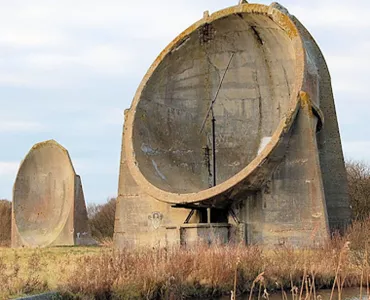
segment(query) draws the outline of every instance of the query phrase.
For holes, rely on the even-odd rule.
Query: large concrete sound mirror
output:
[[[69,155],[66,149],[52,139],[34,145],[20,165],[14,186],[13,195],[12,226],[12,247],[38,247],[68,245],[80,245],[93,244],[88,225],[86,206],[80,177],[76,174]]]
[[[297,245],[323,243],[332,230],[345,228],[350,216],[345,169],[329,73],[321,51],[304,26],[281,5],[274,3],[270,6],[242,3],[210,15],[206,12],[203,18],[179,35],[159,56],[148,71],[140,85],[129,110],[125,112],[118,197],[114,240],[118,247],[133,246],[189,244],[197,241],[275,244],[289,243]]]

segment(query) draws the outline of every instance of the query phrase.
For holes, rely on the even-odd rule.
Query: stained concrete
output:
[[[39,247],[63,245],[90,244],[95,244],[91,237],[87,221],[87,215],[81,180],[76,174],[67,150],[53,140],[49,140],[34,145],[20,165],[14,186],[13,193],[12,222],[12,247]]]
[[[114,240],[117,246],[168,245],[186,243],[186,235],[182,234],[185,222],[196,229],[201,240],[205,229],[223,231],[225,227],[212,225],[228,224],[228,240],[237,242],[271,244],[292,243],[296,245],[323,243],[328,237],[331,229],[342,228],[348,224],[350,214],[343,156],[328,69],[320,49],[303,25],[283,7],[276,3],[267,6],[243,3],[209,15],[205,13],[203,18],[179,35],[158,57],[148,71],[138,89],[130,109],[126,111],[122,142],[121,164]],[[204,129],[202,125],[212,101],[215,121],[215,160],[212,151],[212,115],[206,119]],[[207,208],[211,209],[211,218],[205,218]],[[160,217],[153,226],[153,215]],[[188,218],[191,209],[196,211]],[[212,186],[215,178],[217,185]]]

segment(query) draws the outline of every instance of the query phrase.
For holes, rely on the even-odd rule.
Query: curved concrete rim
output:
[[[32,147],[28,152],[25,157],[26,158],[33,150],[43,146],[50,145],[54,145],[59,148],[64,152],[66,153],[70,162],[74,173],[76,174],[72,161],[70,157],[69,153],[66,148],[65,148],[55,140],[51,139],[52,140],[45,140],[47,141],[40,142],[32,146]],[[17,177],[23,164],[25,159],[23,159],[20,164],[19,169],[18,167]]]
[[[255,4],[242,4],[221,10],[195,23],[187,29],[171,42],[160,54],[149,69],[138,88],[127,116],[125,123],[124,145],[126,150],[127,164],[132,176],[139,186],[148,194],[160,201],[176,204],[183,203],[192,203],[204,201],[228,190],[247,178],[255,169],[260,167],[264,163],[271,152],[277,147],[282,136],[293,125],[291,121],[294,117],[299,103],[299,93],[302,88],[305,75],[306,61],[306,57],[302,39],[301,38],[298,29],[290,17],[279,10],[270,6]],[[133,135],[133,125],[137,106],[140,100],[141,94],[149,79],[165,56],[171,52],[179,43],[191,33],[203,25],[236,13],[245,13],[268,16],[286,33],[291,40],[295,52],[296,66],[296,79],[294,85],[294,91],[291,96],[289,108],[286,116],[282,118],[269,143],[262,152],[243,169],[238,173],[224,182],[211,188],[198,192],[186,194],[171,193],[160,189],[149,182],[141,172],[136,161],[132,139]]]
[[[33,150],[43,146],[53,145],[57,147],[63,151],[67,156],[69,160],[72,170],[76,175],[72,161],[67,150],[60,144],[54,140],[48,140],[36,144],[31,148],[22,161],[19,167],[16,178],[18,178],[18,176],[22,168],[23,164],[25,160],[30,154]],[[23,238],[22,233],[18,230],[18,226],[16,222],[15,223],[15,229],[18,233],[23,245],[27,246],[28,247],[46,247],[51,245],[60,234],[62,231],[67,221],[67,218],[62,225],[61,223],[61,225],[58,231],[53,234],[54,238],[49,241],[48,242],[41,245],[36,246],[29,243]],[[14,190],[16,183],[14,183],[13,190],[13,196],[14,194]],[[13,198],[13,206],[14,204],[14,196]]]

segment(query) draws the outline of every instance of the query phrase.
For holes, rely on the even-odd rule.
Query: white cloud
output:
[[[103,72],[113,72],[111,71],[119,72],[126,69],[125,68],[133,59],[134,53],[125,53],[124,48],[116,47],[112,45],[99,45],[92,48],[82,55],[82,62],[93,69]]]
[[[366,161],[364,162],[370,163],[370,156],[369,152],[370,146],[370,141],[366,140],[355,141],[349,142],[343,141],[343,149],[346,159],[352,159]]]
[[[0,133],[7,133],[12,132],[10,133],[19,132],[44,132],[46,129],[41,123],[18,120],[7,120],[1,119],[0,122]]]
[[[368,41],[360,41],[352,45],[354,46],[348,48],[345,54],[332,54],[326,55],[326,60],[328,64],[333,83],[334,90],[338,92],[344,92],[367,93],[364,88],[368,83],[368,71],[370,68],[370,60],[369,56],[370,50],[370,46]],[[365,98],[356,98],[360,100]]]
[[[124,118],[124,110],[119,108],[108,108],[106,109],[101,111],[100,115],[100,119],[101,123],[109,125],[118,125],[123,126]]]
[[[0,176],[4,176],[15,177],[19,167],[19,162],[6,162],[0,161]]]
[[[46,88],[53,88],[77,86],[85,81],[87,77],[112,76],[142,76],[149,63],[146,57],[154,58],[168,42],[193,22],[201,17],[202,10],[198,10],[198,2],[193,0],[188,3],[175,3],[169,0],[155,1],[121,1],[115,0],[107,1],[95,0],[89,1],[85,0],[77,1],[68,0],[52,2],[43,0],[29,2],[14,0],[10,1],[0,0],[2,7],[0,14],[0,51],[7,51],[8,57],[0,59],[0,84],[12,86]],[[157,48],[152,47],[155,42]]]
[[[111,74],[122,73],[133,66],[131,62],[134,60],[133,53],[128,53],[123,47],[107,44],[103,44],[101,45],[97,45],[81,52],[69,54],[47,53],[43,53],[31,54],[26,57],[25,61],[30,67],[43,70],[69,69],[78,68],[88,68],[89,71],[93,71],[99,73],[106,73]]]
[[[85,158],[77,158],[73,160],[73,164],[75,169],[75,172],[83,177],[85,175],[90,175],[97,174],[102,175],[117,174],[118,167],[119,167],[117,163],[113,164],[102,161],[98,162],[94,160]]]
[[[331,27],[337,29],[348,29],[361,28],[363,29],[370,28],[370,21],[368,17],[368,11],[364,5],[368,3],[365,1],[357,0],[350,3],[347,1],[339,1],[329,0],[321,1],[315,0],[317,1],[311,1],[304,4],[302,3],[299,4],[296,2],[288,6],[288,8],[292,14],[296,15],[307,26],[325,28]]]
[[[0,43],[7,44],[11,46],[61,46],[71,44],[79,40],[74,34],[75,30],[81,31],[91,29],[106,31],[116,36],[124,33],[124,37],[147,38],[153,39],[160,38],[172,38],[174,34],[189,26],[189,20],[196,21],[195,17],[201,17],[202,11],[197,10],[196,0],[192,4],[182,3],[175,3],[169,0],[155,1],[146,0],[142,1],[91,1],[83,0],[77,1],[67,0],[59,2],[42,1],[24,2],[20,6],[18,1],[12,0],[12,4],[6,5],[0,12]],[[178,6],[178,11],[174,14],[174,6]]]
[[[175,36],[201,17],[203,10],[209,9],[211,12],[233,4],[225,0],[203,2],[192,0],[184,2],[167,0],[155,1],[148,0],[136,1],[117,1],[85,0],[75,1],[69,0],[52,2],[45,0],[28,2],[17,0],[8,1],[0,0],[2,7],[0,14],[0,46],[4,49],[10,47],[15,50],[11,57],[0,63],[0,82],[3,85],[35,87],[52,87],[75,86],[84,81],[87,76],[143,76],[136,73],[139,68],[141,72],[145,67],[140,66],[147,57],[155,57],[165,45],[171,41]],[[361,1],[357,0],[358,5],[348,5],[348,2],[330,0],[322,1],[314,0],[307,3],[299,3],[287,0],[285,4],[308,28],[333,28],[337,30],[342,27],[351,28],[370,28],[370,21]],[[343,70],[343,63],[338,64],[328,61],[333,73],[333,81],[339,90],[359,90],[355,80],[348,80]],[[360,65],[363,60],[358,59],[356,65]],[[257,1],[268,5],[269,1]],[[158,48],[153,49],[153,41]],[[338,65],[342,70],[335,71]],[[356,48],[356,41],[351,42]]]
[[[44,47],[42,46],[53,47],[58,46],[67,42],[59,33],[50,31],[40,30],[32,30],[25,28],[13,28],[12,30],[6,31],[0,34],[0,45],[4,47],[5,46],[13,48],[28,47]]]
[[[22,86],[27,85],[27,84],[29,81],[29,79],[22,76],[22,74],[6,72],[2,73],[0,73],[0,83],[1,85],[10,86]]]

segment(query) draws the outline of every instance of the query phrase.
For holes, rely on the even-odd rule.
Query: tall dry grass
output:
[[[286,245],[273,249],[265,249],[255,246],[236,246],[228,245],[210,247],[202,244],[192,248],[155,249],[151,248],[131,250],[124,249],[119,251],[111,248],[80,248],[24,249],[16,250],[0,248],[0,299],[6,299],[10,296],[54,290],[59,290],[65,299],[183,299],[192,297],[205,298],[228,294],[233,290],[237,294],[248,293],[261,299],[275,292],[281,293],[283,300],[318,299],[319,289],[326,288],[333,288],[339,298],[344,287],[364,286],[361,292],[365,296],[369,291],[369,283],[370,275],[368,247],[358,248],[362,245],[367,245],[369,239],[361,245],[355,239],[363,239],[355,234],[357,225],[369,232],[370,223],[356,224],[345,237],[336,236],[324,246],[314,249],[297,249]]]
[[[60,291],[65,299],[181,299],[193,297],[204,298],[233,293],[237,295],[247,293],[260,299],[268,299],[271,293],[280,292],[283,300],[319,299],[319,289],[332,288],[332,299],[335,293],[340,300],[344,287],[359,287],[359,294],[370,296],[370,219],[368,219],[370,208],[369,201],[370,174],[367,167],[360,164],[347,164],[350,187],[350,195],[355,216],[359,221],[353,223],[344,236],[335,235],[326,245],[315,249],[297,249],[286,245],[272,249],[265,249],[255,246],[224,246],[210,247],[202,245],[189,249],[180,248],[160,249],[115,250],[108,246],[100,249],[88,248],[62,248],[31,250],[22,250],[0,249],[0,299],[7,299],[11,296],[54,290]],[[113,234],[115,203],[111,201],[104,205],[90,207],[90,225],[95,237],[104,240],[106,244],[110,243],[109,237]],[[4,209],[4,216],[9,216],[8,229],[3,229],[4,234],[10,235],[10,209]]]
[[[160,250],[150,249],[135,251],[116,251],[95,256],[81,257],[70,277],[59,288],[64,294],[75,295],[82,295],[99,299],[109,299],[113,297],[120,299],[181,299],[195,297],[208,298],[230,293],[235,288],[236,294],[249,293],[269,294],[276,292],[288,293],[296,290],[296,299],[302,299],[314,295],[313,291],[322,288],[340,287],[359,286],[363,264],[357,265],[350,257],[347,250],[335,250],[327,251],[323,249],[311,250],[282,249],[271,251],[263,251],[257,247],[214,247],[200,246],[193,249]]]
[[[74,270],[74,266],[77,259],[83,256],[93,254],[100,255],[100,249],[90,247],[86,248],[64,247],[58,248],[32,249],[18,249],[0,248],[0,299],[8,299],[12,297],[20,296],[53,290],[57,289],[60,284],[63,285],[70,273]]]
[[[124,249],[119,251],[111,248],[86,248],[66,247],[46,249],[0,249],[0,299],[7,299],[12,295],[19,295],[54,290],[60,291],[65,299],[181,299],[193,297],[204,298],[228,294],[232,291],[236,294],[250,293],[250,297],[268,298],[271,293],[280,292],[283,300],[318,299],[319,289],[329,288],[336,292],[336,298],[341,296],[342,288],[363,286],[362,295],[370,294],[370,255],[368,246],[370,241],[370,221],[353,224],[344,237],[337,235],[324,246],[314,249],[298,249],[284,245],[269,250],[256,246],[227,245],[210,247],[202,244],[192,248],[155,249],[149,248],[132,250]]]
[[[86,255],[77,259],[69,277],[58,288],[66,295],[82,295],[99,299],[181,299],[195,297],[205,298],[228,294],[233,290],[236,294],[249,293],[260,298],[266,297],[273,292],[280,292],[283,299],[317,299],[319,294],[318,290],[324,288],[332,288],[340,299],[343,288],[369,285],[370,272],[367,248],[358,248],[359,236],[353,234],[357,227],[353,227],[345,237],[336,236],[324,246],[314,249],[298,249],[287,246],[267,250],[256,246],[216,246],[210,247],[203,245],[188,249],[181,248],[165,249],[144,249],[103,252],[98,255]],[[370,223],[354,224],[370,232]],[[351,249],[351,238],[356,247]],[[364,288],[364,294],[370,293]]]
[[[39,255],[37,252],[33,252],[27,259],[27,261],[22,265],[20,261],[21,257],[17,252],[14,252],[10,261],[6,261],[4,257],[0,255],[0,299],[8,299],[9,296],[16,295],[21,295],[40,292],[48,289],[47,281],[41,279],[40,274],[42,270],[41,260]]]

